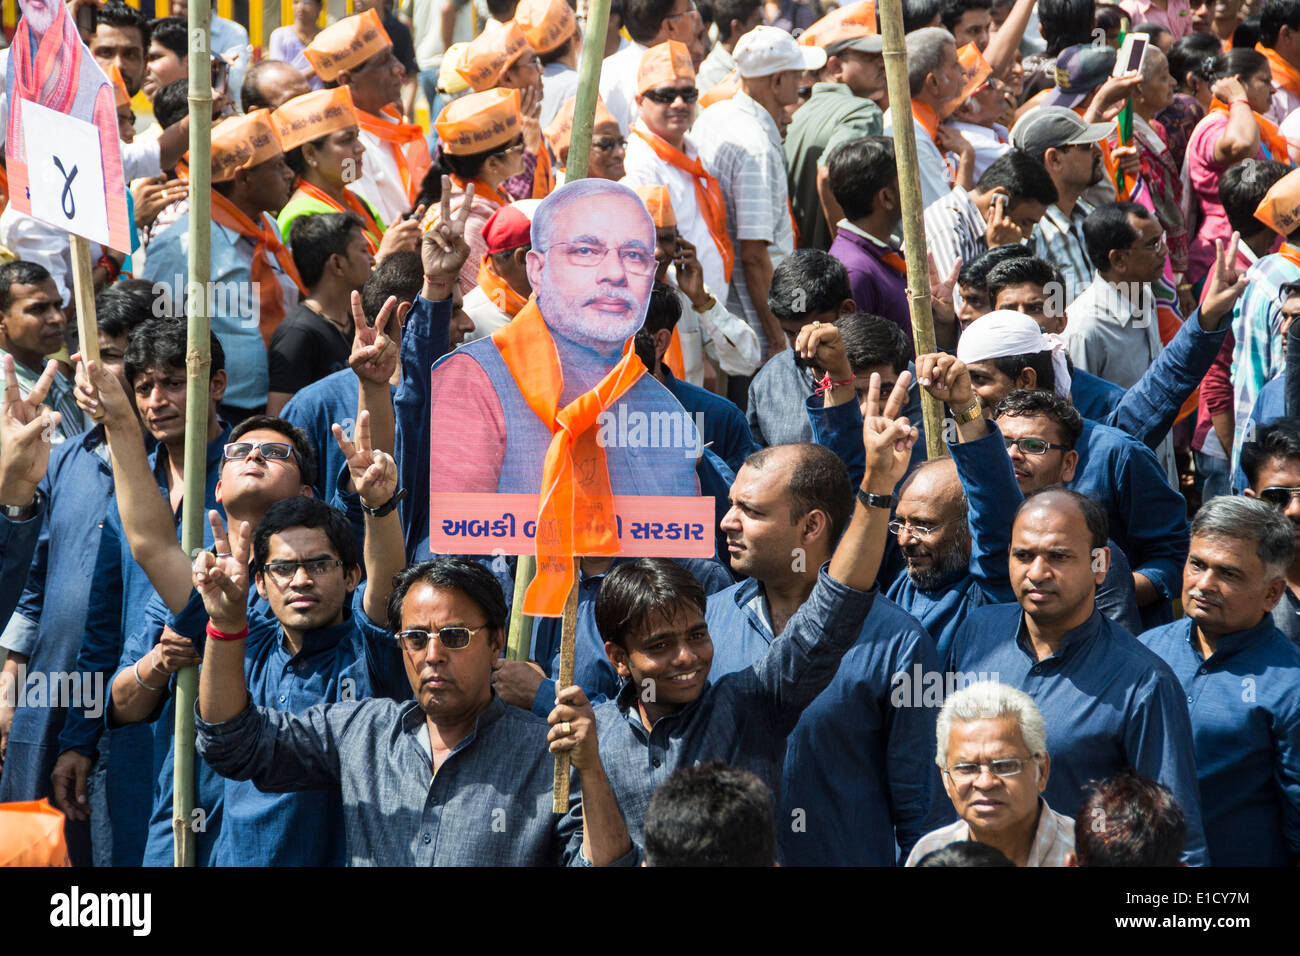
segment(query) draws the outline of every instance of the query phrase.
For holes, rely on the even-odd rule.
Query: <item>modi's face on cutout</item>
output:
[[[566,207],[555,212],[550,231],[549,248],[528,253],[528,272],[542,316],[553,331],[579,344],[603,350],[624,343],[642,325],[654,280],[656,237],[653,223],[639,199],[629,191],[628,195],[604,195],[581,202],[570,201]]]

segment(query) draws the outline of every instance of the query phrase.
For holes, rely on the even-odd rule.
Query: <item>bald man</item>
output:
[[[1191,726],[1183,689],[1167,664],[1098,610],[1094,599],[1109,560],[1106,513],[1092,500],[1066,488],[1051,488],[1026,497],[1013,521],[1009,559],[1010,579],[1016,602],[974,609],[958,628],[945,659],[951,675],[997,674],[999,681],[1029,693],[1043,714],[1053,769],[1043,797],[1053,806],[1076,807],[1084,799],[1084,785],[1130,767],[1170,788],[1186,815],[1188,830],[1184,861],[1197,866],[1209,863],[1203,832]],[[953,813],[936,803],[930,823]]]
[[[291,98],[312,91],[309,83],[300,71],[287,62],[276,60],[261,60],[250,68],[244,77],[240,91],[244,112],[250,112],[257,108],[277,109]]]

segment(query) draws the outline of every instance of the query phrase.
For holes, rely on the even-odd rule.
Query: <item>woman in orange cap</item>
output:
[[[510,201],[500,190],[502,183],[522,170],[524,144],[519,90],[497,88],[467,95],[448,104],[433,123],[439,139],[441,168],[435,167],[425,179],[420,201],[428,203],[429,211],[421,223],[421,230],[431,229],[439,214],[438,194],[442,174],[449,175],[452,185],[450,212],[456,216],[468,197],[472,204],[464,235],[471,252],[460,272],[459,283],[462,294],[467,294],[477,285],[478,271],[486,246],[482,233],[487,220],[495,210]]]

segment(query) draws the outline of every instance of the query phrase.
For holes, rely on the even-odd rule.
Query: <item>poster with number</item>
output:
[[[119,252],[130,252],[130,231],[113,86],[82,41],[67,6],[60,0],[20,0],[22,15],[11,45],[6,77],[10,106],[6,144],[6,167],[10,185],[10,203],[18,211]]]

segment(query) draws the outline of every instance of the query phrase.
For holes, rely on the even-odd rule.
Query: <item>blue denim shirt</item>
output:
[[[353,592],[352,606],[339,625],[305,632],[299,653],[290,653],[279,620],[262,614],[250,617],[245,656],[245,678],[251,703],[299,714],[320,703],[364,699],[386,691],[401,701],[410,696],[396,639],[385,629],[371,622],[363,610],[364,584]],[[342,866],[347,860],[340,793],[334,790],[310,790],[294,793],[265,793],[247,781],[225,780],[222,829],[213,850],[212,866]],[[196,591],[185,609],[170,622],[173,629],[192,638],[202,653],[207,615]],[[401,680],[401,688],[393,686],[394,675]]]
[[[919,622],[885,597],[876,597],[855,642],[844,657],[829,686],[807,707],[789,737],[783,772],[777,831],[783,865],[892,866],[905,859],[920,835],[930,803],[937,708],[896,692],[901,683],[918,681],[913,675],[941,671],[933,641]],[[774,641],[767,615],[758,604],[764,600],[760,583],[752,578],[710,597],[706,619],[715,645],[710,675],[714,680],[757,664],[769,651]]]
[[[787,738],[805,710],[833,679],[843,656],[858,637],[878,591],[855,591],[830,577],[825,566],[811,595],[758,663],[708,684],[698,698],[678,711],[660,718],[648,732],[642,724],[638,703],[642,688],[626,681],[615,699],[595,704],[601,759],[634,844],[643,845],[644,818],[653,792],[678,768],[716,760],[754,772],[769,786],[774,796],[779,795]]]
[[[663,384],[688,412],[703,414],[702,442],[727,463],[733,472],[738,471],[747,456],[758,448],[752,437],[743,412],[730,400],[691,383],[676,379],[665,367]]]
[[[198,748],[209,764],[231,779],[248,781],[269,794],[322,788],[341,792],[348,859],[351,866],[518,866],[583,865],[580,795],[576,775],[571,783],[569,811],[562,816],[552,813],[553,761],[548,751],[546,721],[520,709],[508,707],[493,693],[489,706],[476,718],[474,730],[451,751],[435,775],[428,752],[416,735],[428,735],[427,719],[417,703],[378,699],[319,704],[299,715],[251,705],[230,721],[211,725],[196,716]],[[619,863],[633,863],[636,854],[630,853]]]
[[[1049,805],[1072,816],[1083,801],[1085,785],[1129,767],[1169,788],[1186,815],[1187,831],[1184,860],[1197,866],[1210,863],[1203,831],[1191,725],[1182,689],[1167,665],[1133,637],[1095,610],[1085,623],[1064,636],[1059,652],[1040,662],[1027,644],[1021,607],[1012,604],[986,607],[972,613],[958,631],[946,658],[946,669],[969,678],[995,680],[1021,690],[1034,699],[1044,718],[1052,770],[1043,796]],[[945,823],[956,819],[949,803]]]
[[[8,621],[21,595],[37,544],[44,517],[44,507],[34,516],[24,521],[15,521],[0,514],[0,620]]]
[[[1254,628],[1220,637],[1214,653],[1206,659],[1192,642],[1192,622],[1186,618],[1142,634],[1139,639],[1171,666],[1184,690],[1191,718],[1206,840],[1215,866],[1294,866],[1300,857],[1300,650],[1275,627],[1268,613]]]

